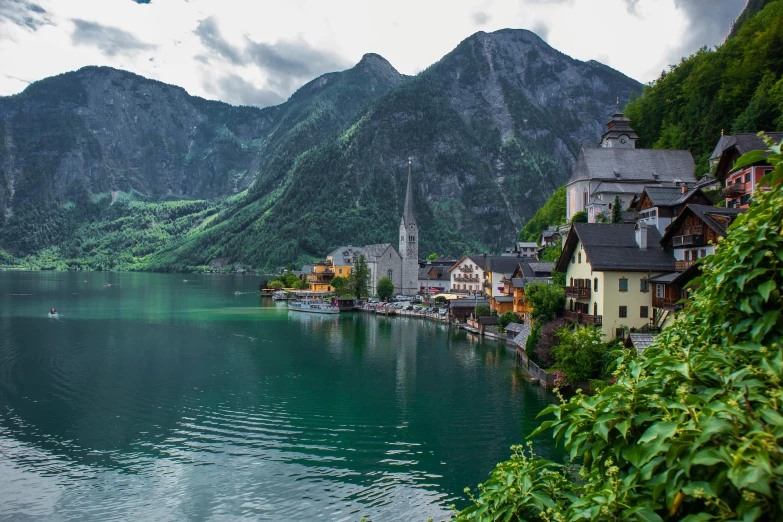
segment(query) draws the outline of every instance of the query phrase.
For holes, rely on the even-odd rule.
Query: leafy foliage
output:
[[[527,286],[525,294],[526,298],[533,309],[532,314],[532,319],[535,324],[542,324],[550,321],[557,316],[561,316],[565,305],[565,296],[563,287],[558,285],[539,282]]]
[[[542,252],[541,256],[541,260],[545,262],[557,262],[562,252],[562,238],[558,237],[557,241],[553,244],[545,247]]]
[[[776,170],[764,180],[771,185],[769,192],[758,192],[747,213],[738,217],[714,255],[705,258],[687,313],[678,314],[672,326],[663,331],[639,359],[632,350],[620,357],[614,374],[616,381],[591,397],[578,393],[571,399],[545,409],[540,415],[553,415],[530,435],[549,431],[582,465],[579,482],[567,480],[557,486],[569,496],[550,500],[545,509],[519,497],[533,494],[501,487],[479,488],[481,495],[458,516],[457,520],[592,520],[663,521],[783,520],[783,387],[783,183],[783,158],[777,145],[771,158]],[[492,472],[491,484],[530,484],[548,471],[558,474],[563,468],[547,462],[521,469],[506,461]]]
[[[551,349],[555,357],[557,366],[565,375],[570,383],[576,383],[600,376],[607,347],[603,342],[601,330],[590,327],[574,329],[568,326],[560,328],[557,332],[558,344]]]
[[[545,368],[549,368],[556,364],[556,360],[555,348],[562,343],[558,332],[568,324],[562,319],[556,319],[543,325],[540,329],[540,333],[534,348],[535,360],[540,367]]]
[[[477,317],[481,317],[490,316],[491,312],[489,306],[485,305],[480,305],[475,308],[475,316]]]
[[[527,223],[522,230],[519,236],[519,241],[538,241],[541,233],[550,226],[563,224],[566,220],[566,189],[565,185],[557,189]]]
[[[348,280],[341,276],[334,276],[330,282],[330,284],[334,289],[334,290],[338,295],[341,294],[348,284]]]
[[[623,220],[622,219],[622,212],[621,203],[619,195],[615,195],[612,207],[611,214],[611,224],[621,224]]]
[[[505,329],[510,323],[522,323],[521,318],[513,311],[510,310],[499,315],[499,323],[501,327]]]
[[[428,255],[426,259],[430,261],[434,260],[438,258],[438,254],[433,252],[429,256]]]
[[[389,278],[384,276],[378,281],[376,289],[378,297],[383,300],[387,299],[393,295],[394,291],[394,287],[393,282]]]
[[[347,281],[347,289],[358,299],[368,295],[370,273],[370,269],[366,263],[366,258],[364,254],[361,254],[355,258],[353,267]]]
[[[588,217],[586,211],[582,210],[577,212],[571,217],[570,223],[587,223],[588,221]]]

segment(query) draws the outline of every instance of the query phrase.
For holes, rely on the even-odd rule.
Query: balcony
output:
[[[652,304],[654,308],[667,309],[674,309],[676,304],[678,300],[677,299],[662,297],[653,297]]]
[[[565,286],[565,296],[568,297],[580,299],[589,299],[591,295],[591,288],[589,287]]]
[[[458,268],[461,272],[468,273],[472,273],[473,271],[473,267],[471,266],[467,266],[463,265]]]
[[[479,278],[476,276],[466,276],[456,275],[453,280],[456,282],[477,283],[479,282]]]
[[[743,183],[733,183],[735,184],[729,185],[722,190],[722,195],[728,197],[735,197],[744,194],[746,191],[747,184]]]
[[[583,324],[602,325],[602,316],[598,315],[590,315],[578,312],[566,311],[564,313],[564,318],[567,322],[574,323]]]
[[[672,239],[672,243],[674,247],[681,246],[696,246],[704,244],[704,238],[702,235],[691,234],[687,235],[675,236]]]
[[[689,268],[693,265],[695,261],[691,260],[687,260],[689,261],[676,261],[675,263],[675,267],[676,271],[685,270]]]

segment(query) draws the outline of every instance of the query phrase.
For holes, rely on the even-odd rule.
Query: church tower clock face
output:
[[[620,144],[624,144],[623,145],[627,143],[627,139],[625,137],[621,137],[619,140]]]

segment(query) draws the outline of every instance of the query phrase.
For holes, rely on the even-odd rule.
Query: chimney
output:
[[[644,222],[638,221],[635,230],[635,239],[639,249],[643,251],[647,249],[647,226]]]
[[[682,194],[686,194],[688,190],[688,188],[687,184],[683,183],[681,188],[681,192]]]

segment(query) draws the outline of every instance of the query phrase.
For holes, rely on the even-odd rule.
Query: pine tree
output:
[[[353,270],[350,275],[347,287],[349,287],[358,300],[363,296],[367,296],[369,292],[368,288],[369,286],[370,270],[366,263],[366,259],[363,253],[355,258]]]
[[[622,215],[622,207],[621,209],[622,204],[618,194],[616,195],[613,204],[611,214],[611,223],[616,224],[620,224],[623,222]]]

